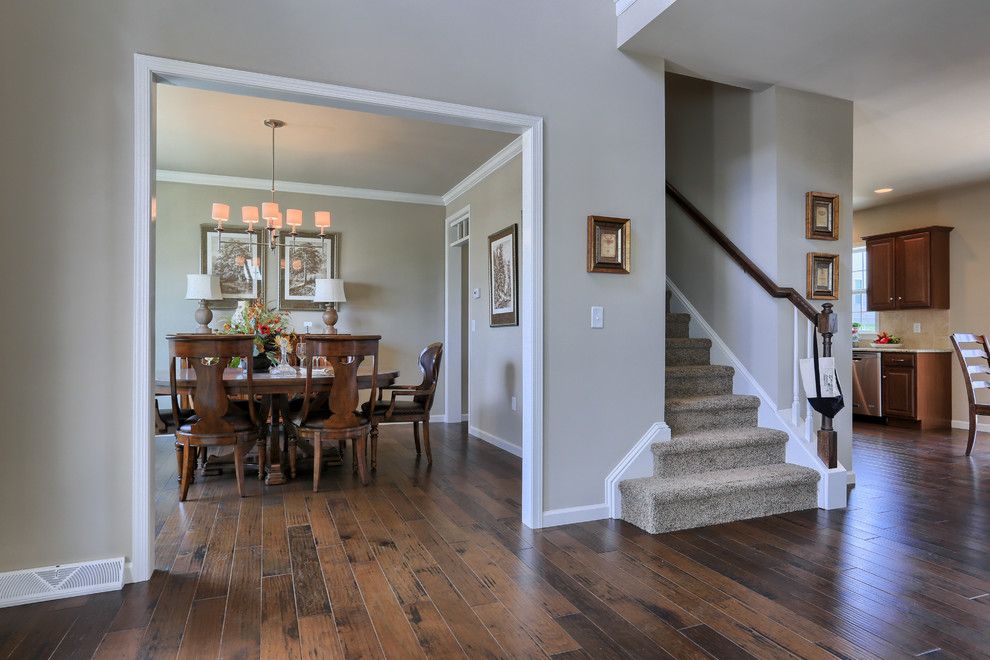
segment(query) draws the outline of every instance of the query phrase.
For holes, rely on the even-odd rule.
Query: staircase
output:
[[[689,314],[670,313],[670,294],[668,290],[666,330],[666,421],[671,429],[671,440],[652,444],[654,476],[622,481],[619,485],[622,501],[622,518],[650,533],[661,533],[817,507],[817,470],[785,463],[786,432],[758,427],[758,397],[732,394],[734,368],[710,363],[711,339],[689,338]]]

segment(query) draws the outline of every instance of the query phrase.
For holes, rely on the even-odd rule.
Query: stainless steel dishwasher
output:
[[[879,352],[857,352],[853,353],[853,398],[852,409],[854,414],[879,417],[883,415],[882,402],[881,356]]]

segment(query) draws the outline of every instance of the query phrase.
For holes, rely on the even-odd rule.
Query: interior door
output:
[[[915,367],[884,367],[882,388],[883,398],[883,414],[892,417],[911,419],[916,418],[915,401]]]
[[[891,310],[896,308],[894,280],[894,239],[889,238],[868,241],[866,250],[867,262],[867,309],[871,311]]]
[[[901,308],[931,308],[931,274],[930,270],[931,236],[927,231],[897,237],[895,243],[895,274],[897,306]]]

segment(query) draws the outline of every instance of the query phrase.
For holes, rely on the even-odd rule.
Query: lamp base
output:
[[[327,304],[323,313],[322,318],[326,328],[326,334],[337,334],[337,330],[334,326],[338,319],[338,314],[331,304]]]
[[[213,318],[212,310],[210,309],[206,300],[200,300],[200,306],[196,311],[194,317],[198,325],[195,332],[203,334],[211,334],[212,330],[208,327]]]

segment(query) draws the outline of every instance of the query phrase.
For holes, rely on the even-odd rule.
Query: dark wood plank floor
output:
[[[519,525],[519,460],[467,436],[463,425],[433,425],[435,463],[431,470],[414,460],[409,427],[384,428],[379,471],[371,487],[360,487],[347,467],[327,470],[320,494],[309,493],[308,475],[283,487],[265,488],[250,478],[248,498],[238,499],[231,474],[197,480],[186,503],[178,504],[171,446],[162,440],[158,459],[157,569],[152,580],[117,592],[0,610],[0,658],[69,657],[385,657],[470,656],[592,658],[632,657],[723,658],[843,657],[988,657],[990,648],[990,438],[980,438],[972,458],[963,457],[963,432],[925,434],[858,425],[854,447],[857,481],[848,510],[829,512],[815,510],[653,537],[621,522],[598,522],[532,532]]]

